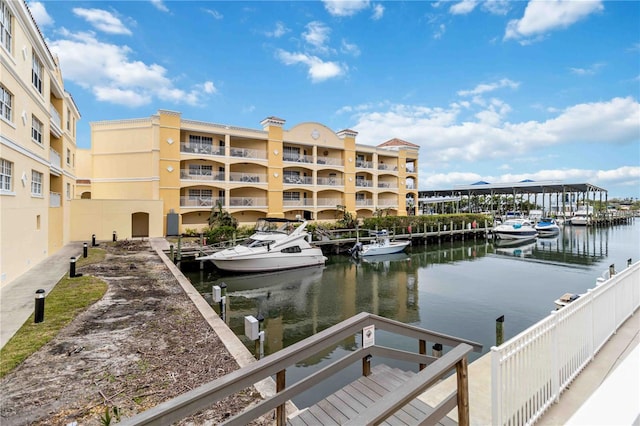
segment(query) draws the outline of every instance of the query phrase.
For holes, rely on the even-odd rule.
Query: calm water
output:
[[[411,246],[406,253],[378,259],[355,261],[346,255],[330,256],[325,267],[297,270],[282,273],[242,276],[222,275],[209,264],[204,271],[184,273],[211,304],[211,286],[226,282],[228,301],[227,322],[253,352],[254,344],[244,337],[244,316],[264,316],[265,354],[272,353],[363,311],[369,312],[435,331],[475,341],[482,344],[484,354],[495,344],[495,319],[504,314],[504,339],[509,339],[549,314],[554,307],[553,301],[564,293],[582,293],[595,285],[595,279],[613,263],[618,271],[623,269],[630,257],[635,263],[640,257],[640,220],[636,219],[632,224],[604,228],[566,227],[556,239],[541,239],[521,246],[499,247],[492,242],[483,240]],[[321,368],[330,360],[337,359],[358,345],[354,338],[287,371],[287,377],[294,380]],[[359,374],[359,365],[325,388],[315,389],[301,395],[294,401],[302,406],[315,401],[332,387],[348,382]],[[417,342],[384,335],[375,340],[383,344],[415,351]],[[481,355],[472,354],[470,362]]]

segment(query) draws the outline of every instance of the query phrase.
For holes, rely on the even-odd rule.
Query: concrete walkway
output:
[[[0,287],[0,348],[4,346],[35,310],[35,292],[39,289],[45,289],[45,297],[64,275],[69,272],[70,258],[82,256],[83,248],[83,242],[74,242],[64,246],[54,254],[48,257],[8,284]]]

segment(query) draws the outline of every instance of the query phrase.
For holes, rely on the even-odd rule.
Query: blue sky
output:
[[[404,1],[149,1],[30,1],[29,6],[52,51],[59,57],[66,88],[73,96],[83,117],[78,126],[78,147],[90,147],[90,121],[148,117],[161,109],[180,111],[185,118],[259,129],[261,120],[271,115],[286,119],[285,129],[307,121],[323,123],[336,131],[349,128],[358,131],[357,143],[376,145],[394,137],[420,145],[419,189],[442,189],[483,180],[492,183],[528,180],[594,184],[609,190],[609,197],[640,197],[640,1],[444,1],[432,2]]]

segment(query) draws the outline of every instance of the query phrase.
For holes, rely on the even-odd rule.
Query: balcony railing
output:
[[[264,197],[231,197],[230,200],[229,206],[233,208],[245,208],[249,207],[266,208],[267,206],[267,199]]]
[[[313,163],[313,156],[307,155],[297,155],[289,153],[285,153],[283,157],[283,161],[288,162],[309,163]]]
[[[385,207],[397,207],[398,205],[398,201],[394,199],[382,199],[378,201],[378,206]]]
[[[201,143],[197,144],[186,142],[181,142],[180,147],[180,151],[183,153],[188,153],[210,155],[214,155],[225,156],[225,148],[217,146],[215,147],[211,144]]]
[[[384,188],[397,189],[398,187],[397,183],[387,182],[379,182],[378,184],[378,188]]]
[[[225,181],[225,172],[214,172],[210,170],[201,170],[185,169],[181,169],[180,175],[181,179],[186,180],[212,181]]]
[[[50,165],[58,168],[59,170],[61,167],[61,155],[55,150],[51,148],[50,149],[50,153],[49,157]]]
[[[252,159],[267,159],[267,151],[263,150],[250,149],[238,148],[231,148],[230,153],[231,157],[238,157]]]
[[[261,182],[266,183],[267,174],[253,173],[231,172],[230,175],[230,182],[240,182],[257,183]]]
[[[368,161],[360,160],[356,160],[356,167],[359,168],[372,169],[373,167],[373,163]]]
[[[61,118],[59,113],[53,105],[50,105],[50,109],[49,107],[51,117],[50,122],[52,126],[52,130],[56,137],[61,137],[63,133],[62,128],[61,122]]]
[[[286,207],[301,207],[310,206],[314,206],[313,199],[307,198],[302,198],[304,199],[294,200],[283,200],[283,206]]]
[[[61,193],[51,192],[49,194],[49,207],[55,208],[59,208],[61,205]]]
[[[284,177],[283,175],[283,182],[284,184],[293,185],[313,185],[313,178],[308,176],[289,176],[285,175]]]
[[[396,171],[398,170],[397,166],[393,166],[386,164],[383,163],[379,163],[378,166],[378,170],[391,170]]]
[[[331,186],[341,186],[345,183],[344,182],[342,178],[332,177],[318,177],[317,179],[317,183],[318,185]]]
[[[212,197],[207,197],[185,196],[180,196],[180,206],[183,208],[211,207],[212,207],[220,202],[224,207],[224,198]]]
[[[328,165],[337,166],[341,167],[345,165],[343,160],[339,158],[319,157],[316,162],[317,164],[322,165]]]
[[[318,198],[317,201],[317,206],[320,207],[336,207],[339,205],[343,204],[343,202],[341,198]]]
[[[372,187],[373,185],[373,181],[371,180],[360,179],[356,179],[355,184],[356,187]]]
[[[356,200],[356,206],[363,207],[369,206],[369,207],[373,206],[373,200],[371,199],[364,199],[362,200]]]

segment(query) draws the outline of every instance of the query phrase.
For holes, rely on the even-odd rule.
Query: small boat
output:
[[[566,306],[572,302],[578,299],[580,296],[579,294],[569,293],[565,293],[565,294],[561,296],[553,302],[555,303],[556,309],[560,309]]]
[[[244,241],[233,248],[227,249],[205,256],[197,258],[196,260],[209,260],[219,269],[227,271],[253,273],[285,270],[325,264],[327,258],[323,254],[320,248],[312,246],[306,239],[310,239],[310,235],[306,230],[307,220],[295,220],[272,218],[262,218],[257,221],[254,234]]]
[[[391,241],[387,230],[382,230],[374,233],[375,239],[368,244],[363,244],[359,242],[350,249],[349,252],[352,256],[358,257],[373,256],[397,253],[402,252],[411,242],[407,240],[397,241]]]
[[[501,224],[493,228],[492,231],[494,238],[502,240],[528,240],[535,239],[539,234],[529,221],[525,219],[508,219]]]
[[[592,210],[590,207],[589,212],[585,208],[581,208],[576,211],[574,215],[570,220],[570,224],[573,226],[586,226],[591,224],[591,218]]]
[[[556,236],[560,233],[560,228],[558,224],[555,219],[551,218],[541,218],[534,227],[538,233],[540,237],[551,237]]]

